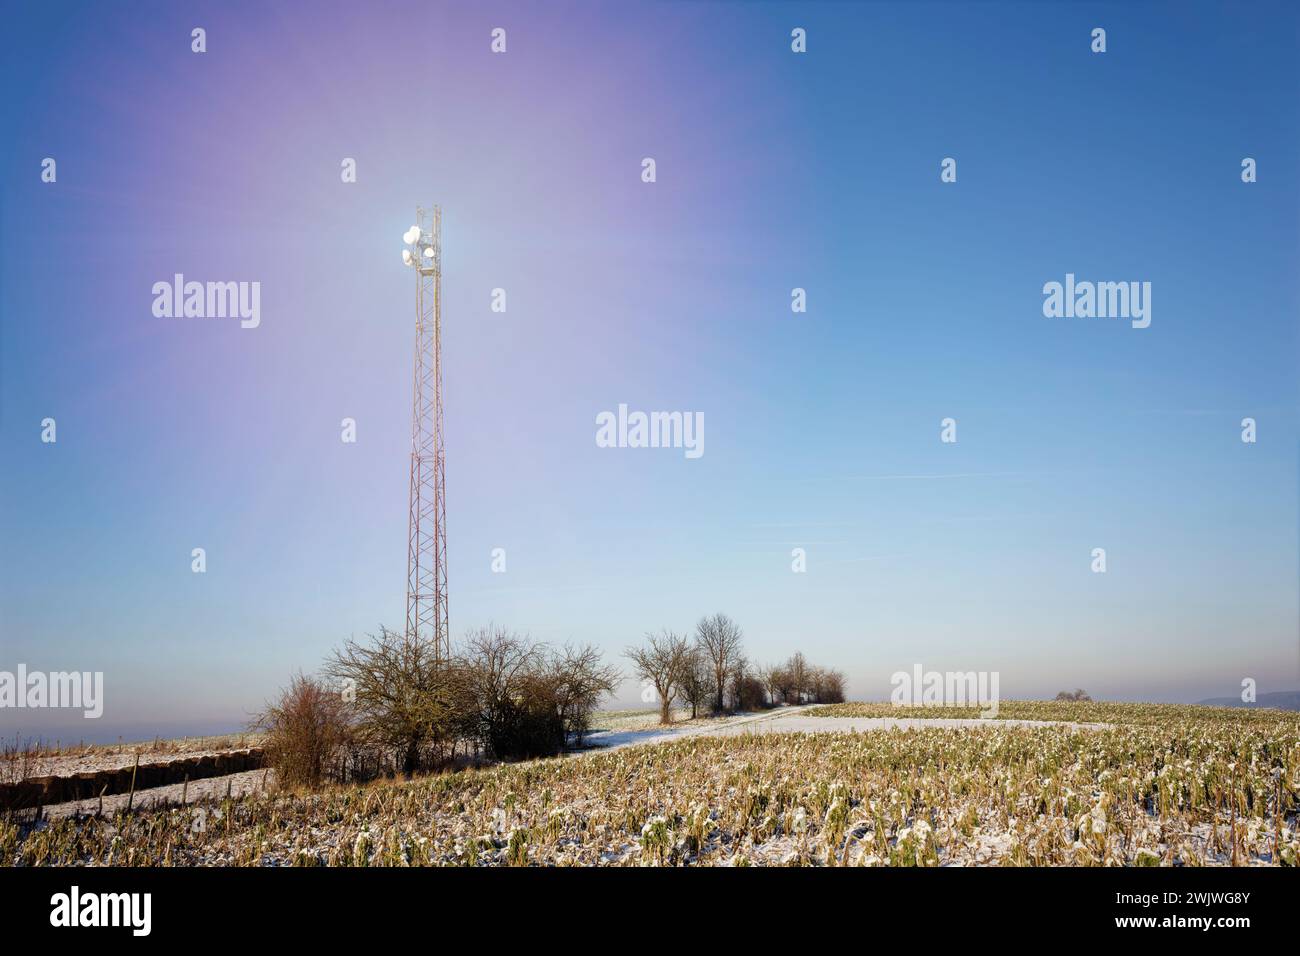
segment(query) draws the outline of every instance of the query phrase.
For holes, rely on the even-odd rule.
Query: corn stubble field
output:
[[[1007,702],[998,717],[1105,724],[1100,727],[1010,725],[997,719],[975,728],[876,729],[854,732],[696,736],[659,744],[308,793],[280,793],[109,817],[54,821],[32,829],[0,822],[0,859],[16,865],[778,865],[924,866],[943,865],[1296,865],[1300,860],[1300,715],[1285,712],[1139,704]],[[823,707],[814,713],[839,717],[936,716],[935,710],[907,710],[884,704],[846,704]]]

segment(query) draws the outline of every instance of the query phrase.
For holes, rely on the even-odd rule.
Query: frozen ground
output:
[[[679,722],[665,727],[657,724],[658,715],[651,712],[620,712],[597,715],[598,729],[585,736],[585,744],[593,750],[605,751],[638,745],[650,745],[696,736],[728,736],[740,734],[857,732],[885,729],[1034,726],[1065,726],[1075,729],[1098,729],[1107,725],[1027,720],[989,720],[950,718],[814,717],[807,714],[811,704],[717,718],[686,719],[684,712],[675,714]],[[187,802],[225,796],[229,784],[231,796],[241,796],[274,785],[274,776],[261,769],[237,774],[191,781],[186,790],[179,784],[137,791],[133,805],[137,809],[157,804],[180,803],[183,792]],[[134,753],[99,752],[82,757],[45,758],[46,766],[57,765],[61,774],[131,765]],[[98,812],[98,798],[45,807],[46,815],[54,818]],[[103,810],[107,816],[127,805],[127,794],[104,797]],[[208,750],[159,753],[149,759],[170,759],[216,752]]]
[[[808,732],[851,732],[887,729],[916,729],[928,727],[944,728],[1018,726],[1064,726],[1074,729],[1099,729],[1108,725],[1097,723],[1003,719],[935,718],[897,718],[887,717],[865,718],[839,717],[815,717],[792,712],[795,708],[757,716],[752,722],[725,725],[716,729],[713,733],[726,734],[742,732],[763,733]]]
[[[256,746],[259,740],[253,735],[231,735],[226,737],[188,738],[133,744],[65,748],[57,754],[14,752],[4,754],[0,759],[0,781],[20,780],[43,776],[69,776],[81,773],[132,767],[138,752],[140,764],[165,762],[209,755]]]

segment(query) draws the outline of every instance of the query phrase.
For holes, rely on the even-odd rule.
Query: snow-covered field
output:
[[[325,790],[315,795],[263,793],[207,803],[202,819],[219,819],[220,826],[195,827],[194,808],[147,809],[130,816],[49,820],[34,830],[0,820],[0,859],[9,863],[229,865],[342,864],[399,865],[1268,865],[1300,863],[1300,715],[1138,705],[1054,706],[1033,704],[1030,717],[980,721],[883,717],[869,705],[830,717],[784,711],[667,730],[605,727],[613,745],[576,756]]]
[[[811,706],[798,706],[764,712],[691,719],[687,711],[674,712],[675,724],[660,725],[658,711],[631,711],[597,715],[597,729],[585,736],[586,749],[569,754],[577,758],[598,750],[609,750],[638,745],[652,745],[697,736],[720,736],[754,733],[822,733],[894,728],[949,727],[977,727],[988,722],[977,719],[934,718],[823,718],[809,716]],[[258,770],[191,781],[188,786],[170,785],[137,791],[131,805],[136,809],[202,801],[230,794],[237,797],[274,789],[274,772]],[[91,752],[83,755],[44,758],[34,776],[44,773],[71,773],[131,766],[135,756],[129,752]],[[102,806],[97,798],[47,806],[43,813],[54,818],[98,813]],[[213,750],[187,750],[174,741],[170,746],[143,753],[141,759],[169,760],[221,752]],[[111,815],[129,804],[125,793],[104,797],[101,811]],[[1012,720],[1004,723],[1048,726],[1049,722]],[[1099,725],[1067,724],[1076,727]]]
[[[674,712],[675,723],[667,726],[659,724],[658,711],[631,711],[597,715],[597,729],[585,736],[585,750],[575,751],[569,756],[580,757],[596,750],[610,750],[636,745],[651,745],[696,736],[718,736],[745,733],[815,733],[931,726],[956,727],[981,725],[978,719],[906,718],[817,718],[808,716],[809,705],[763,712],[691,719],[686,711]],[[197,802],[229,795],[237,797],[275,789],[273,771],[256,770],[192,781],[187,786],[174,785],[138,790],[130,805],[136,809]],[[134,761],[134,752],[103,749],[77,755],[37,758],[33,775],[62,774],[130,767]],[[53,818],[100,813],[112,814],[129,805],[126,793],[97,798],[45,806],[44,815]],[[141,762],[203,756],[223,751],[186,749],[183,741],[172,741],[159,748],[141,751]],[[1012,721],[1031,725],[1042,721]]]

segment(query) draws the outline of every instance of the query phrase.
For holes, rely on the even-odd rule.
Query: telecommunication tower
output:
[[[406,634],[432,644],[437,664],[450,659],[447,590],[446,524],[440,309],[441,245],[441,211],[437,205],[430,208],[417,207],[417,221],[402,235],[407,247],[402,250],[403,261],[415,274],[415,340],[408,532],[408,568]]]

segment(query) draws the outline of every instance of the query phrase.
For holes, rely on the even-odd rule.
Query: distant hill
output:
[[[1270,708],[1293,711],[1300,711],[1300,691],[1286,691],[1261,694],[1254,703],[1243,703],[1239,697],[1228,697],[1214,698],[1198,701],[1202,705],[1228,707],[1259,708]]]

